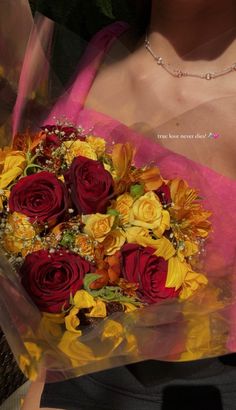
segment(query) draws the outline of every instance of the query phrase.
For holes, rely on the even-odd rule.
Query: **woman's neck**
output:
[[[236,0],[153,0],[151,18],[149,30],[149,38],[156,53],[167,59],[184,60],[212,60],[217,58],[232,42],[236,36]]]

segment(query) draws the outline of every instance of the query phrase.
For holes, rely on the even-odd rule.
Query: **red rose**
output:
[[[139,287],[137,291],[139,297],[145,302],[149,304],[155,303],[163,299],[167,299],[175,297],[178,295],[179,291],[175,291],[175,288],[166,288],[165,285],[167,277],[168,263],[164,258],[154,255],[155,250],[150,247],[144,247],[134,244],[126,244],[121,250],[122,275],[129,283],[138,283]]]
[[[55,175],[49,172],[44,171],[32,175],[21,178],[12,189],[10,194],[9,203],[10,211],[14,212],[15,211],[27,215],[32,223],[36,222],[40,224],[48,223],[50,225],[56,224],[60,218],[64,215],[68,207],[68,197],[65,185],[55,177]]]
[[[105,213],[109,202],[109,198],[113,191],[113,179],[109,172],[105,170],[103,164],[98,161],[92,160],[78,155],[73,161],[70,168],[65,175],[66,182],[71,191],[71,195],[74,205],[79,213],[87,214],[100,213]]]
[[[169,186],[164,183],[163,183],[160,188],[155,191],[155,192],[159,198],[162,205],[170,205],[172,201],[171,196],[170,190]]]
[[[79,256],[72,253],[68,253],[64,251],[59,251],[51,254],[45,250],[41,250],[27,255],[20,271],[22,283],[31,298],[41,311],[53,313],[60,313],[63,307],[67,308],[69,305],[70,294],[74,295],[77,290],[81,289],[83,283],[83,279],[86,274],[90,272],[90,264]]]

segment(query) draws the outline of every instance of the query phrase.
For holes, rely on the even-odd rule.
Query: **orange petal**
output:
[[[134,149],[130,143],[127,143],[123,144],[116,144],[113,149],[112,154],[112,160],[115,171],[119,179],[124,177],[128,172],[130,169],[133,160],[134,154]]]

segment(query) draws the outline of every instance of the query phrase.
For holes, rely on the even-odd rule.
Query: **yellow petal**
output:
[[[13,169],[14,168],[19,167],[23,170],[26,163],[26,159],[24,153],[23,153],[19,151],[13,151],[6,156],[4,163],[3,173]]]
[[[194,294],[199,288],[208,284],[208,280],[205,275],[193,271],[189,271],[186,276],[183,285],[183,287],[180,293],[180,299],[184,300],[188,298]]]
[[[63,334],[63,336],[59,344],[58,343],[58,348],[69,358],[71,362],[73,367],[77,367],[85,365],[89,362],[94,361],[95,357],[93,351],[86,345],[79,341],[79,337],[78,334],[67,331]]]
[[[106,339],[110,339],[113,344],[112,346],[112,350],[114,350],[121,344],[124,339],[124,333],[122,325],[114,320],[109,319],[105,321],[104,328],[101,338],[101,340],[105,342]]]
[[[174,256],[168,260],[168,272],[167,276],[166,287],[170,288],[174,287],[177,290],[181,287],[185,279],[186,275],[189,270],[189,268],[188,264],[183,261],[182,262],[178,256]]]
[[[159,239],[153,239],[150,237],[139,236],[136,238],[136,242],[140,245],[145,247],[149,246],[156,250],[154,253],[157,256],[162,257],[166,260],[170,259],[176,253],[175,249],[171,243],[167,238],[163,237]]]
[[[155,229],[153,229],[154,234],[158,237],[161,238],[163,234],[166,230],[170,229],[170,215],[168,211],[164,210],[162,212],[162,218],[160,226]]]
[[[4,173],[0,176],[0,189],[4,189],[5,188],[19,176],[22,174],[23,170],[19,167],[16,167]]]
[[[80,310],[76,307],[75,307],[71,309],[69,313],[65,318],[65,325],[67,330],[71,332],[76,333],[79,337],[82,333],[81,330],[77,330],[78,325],[79,327],[80,321],[77,315],[79,311]]]
[[[134,149],[130,143],[127,143],[123,144],[118,144],[114,145],[112,153],[112,160],[115,171],[118,178],[122,178],[126,175],[130,168],[133,160],[134,153]]]
[[[133,305],[132,303],[126,302],[121,304],[124,305],[126,308],[125,313],[127,313],[137,310],[137,306]]]
[[[81,309],[86,308],[90,308],[96,306],[96,302],[94,299],[87,291],[83,290],[78,290],[74,296],[73,301],[73,302],[76,308]]]
[[[185,257],[188,257],[193,255],[197,253],[199,249],[198,245],[197,244],[190,241],[185,241],[184,243],[184,247],[185,246],[183,251],[182,252]]]
[[[91,317],[99,317],[103,318],[107,316],[106,305],[102,300],[98,300],[97,299],[96,304],[92,309],[91,312],[87,313],[86,312],[86,316]]]

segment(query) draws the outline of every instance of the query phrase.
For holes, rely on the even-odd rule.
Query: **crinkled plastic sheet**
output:
[[[168,179],[179,177],[187,180],[190,186],[197,188],[204,199],[204,206],[212,212],[213,231],[210,235],[202,261],[202,270],[209,278],[209,285],[196,293],[187,301],[170,300],[128,313],[115,313],[91,329],[87,329],[81,337],[62,331],[60,321],[52,321],[43,318],[21,286],[19,278],[2,254],[0,265],[0,323],[21,368],[31,379],[46,377],[47,381],[59,380],[147,359],[170,361],[186,361],[221,355],[236,351],[236,247],[235,240],[236,214],[235,210],[236,186],[232,171],[228,164],[227,155],[230,150],[224,124],[234,132],[234,121],[232,107],[235,101],[233,89],[223,96],[215,91],[215,100],[205,100],[204,105],[194,101],[190,109],[180,111],[177,121],[184,124],[189,133],[214,132],[220,133],[220,138],[211,140],[212,144],[206,144],[206,150],[210,150],[211,158],[220,157],[220,161],[204,164],[198,148],[202,142],[194,140],[189,147],[189,157],[181,155],[181,145],[170,141],[167,148],[161,139],[149,137],[140,131],[141,125],[144,131],[149,124],[134,124],[125,125],[109,116],[109,100],[106,113],[85,108],[83,96],[89,77],[97,71],[102,61],[112,63],[116,61],[114,56],[104,60],[100,46],[105,36],[107,49],[111,44],[112,30],[100,33],[89,46],[73,77],[69,87],[51,110],[52,95],[57,95],[61,85],[59,80],[55,81],[55,74],[51,60],[53,53],[53,35],[54,25],[51,20],[38,15],[34,23],[25,8],[27,3],[22,0],[19,4],[19,13],[26,21],[19,20],[25,29],[21,37],[14,31],[5,38],[1,32],[1,42],[7,50],[7,44],[12,44],[20,50],[19,59],[21,74],[18,84],[18,95],[11,121],[12,133],[8,135],[8,139],[17,132],[25,129],[27,123],[35,131],[41,123],[50,124],[64,116],[76,125],[80,125],[87,130],[92,129],[93,134],[106,138],[107,143],[131,141],[136,147],[136,166],[153,162],[158,165],[163,176]],[[173,118],[156,125],[155,133],[161,135],[172,132]],[[3,53],[3,66],[14,68],[16,64],[14,59]],[[43,112],[28,105],[33,92],[37,103],[44,108]],[[69,43],[71,34],[75,45],[75,36],[63,28],[63,41]],[[52,89],[55,84],[60,85],[55,93]],[[83,39],[78,39],[78,44],[84,45]],[[123,50],[124,45],[116,40]],[[226,164],[223,176],[222,165]],[[13,7],[14,0],[7,5]],[[44,82],[44,93],[40,92]],[[205,119],[203,127],[200,119]],[[8,23],[15,24],[11,19]],[[99,95],[97,101],[99,107]]]

